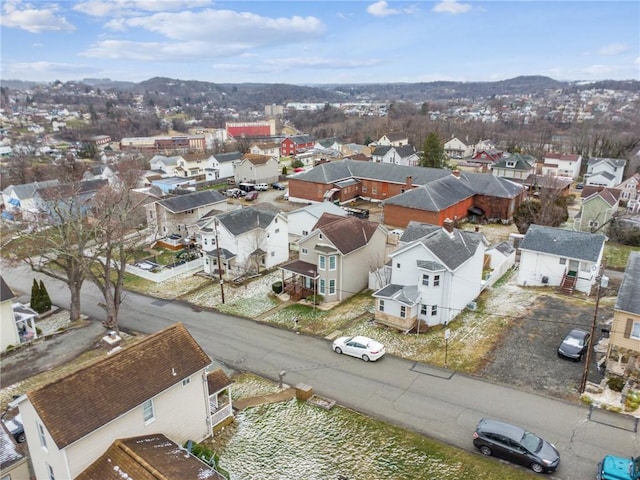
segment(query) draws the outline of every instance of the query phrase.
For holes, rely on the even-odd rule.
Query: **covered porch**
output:
[[[227,376],[222,369],[218,369],[207,374],[207,382],[209,394],[209,404],[211,419],[211,428],[214,429],[228,418],[233,416],[232,400],[230,388],[232,382]]]
[[[288,294],[291,300],[298,301],[302,299],[317,294],[317,281],[318,277],[317,270],[317,265],[299,260],[295,260],[285,265],[280,267],[282,274],[282,278],[283,292]]]

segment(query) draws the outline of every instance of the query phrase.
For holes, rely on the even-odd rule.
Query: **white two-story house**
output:
[[[485,243],[482,234],[455,229],[451,220],[447,219],[443,227],[415,222],[410,223],[401,238],[402,245],[390,254],[390,263],[384,267],[391,269],[390,282],[372,294],[376,300],[375,322],[405,331],[418,328],[422,325],[431,326],[450,322],[471,302],[478,296],[482,289],[482,278]]]
[[[236,151],[234,152],[223,153],[212,155],[208,158],[206,167],[205,168],[206,181],[211,181],[221,179],[233,179],[234,175],[234,162],[242,160],[242,153]]]
[[[116,439],[161,433],[180,445],[188,440],[201,441],[211,434],[212,425],[207,378],[207,369],[212,361],[181,323],[177,323],[130,346],[114,351],[103,358],[68,375],[29,392],[15,401],[22,417],[35,478],[42,479],[73,479],[103,454]]]
[[[400,146],[377,146],[372,153],[371,161],[378,163],[386,163],[396,165],[413,166],[417,166],[419,162],[419,156],[412,145],[404,145]]]
[[[205,274],[218,275],[222,272],[224,276],[236,277],[248,273],[253,273],[268,269],[288,260],[289,256],[288,229],[287,219],[276,207],[265,203],[225,212],[202,220],[196,239],[204,254],[203,258]]]
[[[584,180],[585,185],[606,187],[613,188],[622,182],[625,168],[627,163],[625,159],[617,159],[593,157],[587,161],[587,170],[584,176]]]
[[[541,174],[544,176],[557,176],[575,179],[579,176],[582,163],[582,156],[575,154],[563,154],[550,152],[544,155]]]

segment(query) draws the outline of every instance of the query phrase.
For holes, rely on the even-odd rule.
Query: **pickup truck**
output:
[[[617,457],[612,455],[608,455],[598,464],[598,471],[597,480],[640,480],[640,456],[629,458]]]

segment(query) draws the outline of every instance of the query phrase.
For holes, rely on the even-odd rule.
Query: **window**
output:
[[[324,295],[326,287],[325,284],[326,283],[324,279],[320,279],[319,286],[319,294]]]
[[[154,411],[153,401],[154,400],[150,399],[146,401],[145,401],[142,406],[143,412],[143,416],[145,424],[151,423],[155,418]]]
[[[559,259],[559,263],[560,265],[564,265],[566,264],[566,260],[568,259],[565,258],[561,258]]]
[[[624,338],[629,338],[636,339],[640,340],[640,322],[634,320],[630,318],[627,318],[624,334]]]
[[[377,188],[378,187],[374,186],[372,188],[372,194],[375,194],[373,195],[377,194]]]
[[[434,287],[438,287],[440,283],[440,275],[434,275],[433,285]]]
[[[401,318],[405,318],[406,316],[406,306],[401,306],[400,311],[400,316]]]
[[[278,229],[275,229],[275,233],[278,234],[280,231],[279,227]]]
[[[329,270],[336,270],[336,257],[335,255],[331,255],[330,257],[329,255]]]
[[[429,275],[423,274],[422,279],[422,285],[427,286],[429,286]]]
[[[270,255],[272,256],[270,257],[275,257],[275,251],[272,251]]]
[[[319,269],[321,270],[325,270],[326,268],[326,257],[321,255],[320,257],[319,255]]]
[[[420,315],[422,316],[426,316],[427,314],[427,305],[423,304],[421,304]]]
[[[437,305],[433,305],[431,308],[431,316],[436,316],[437,314]]]
[[[303,237],[304,236],[308,235],[308,231],[304,230],[302,232]]]
[[[42,447],[46,449],[47,447],[46,439],[43,425],[41,423],[37,423],[37,428],[41,445]]]
[[[362,192],[365,193],[367,192],[367,187],[368,186],[364,185],[362,187]]]
[[[303,248],[302,247],[301,252],[303,255],[307,255],[308,254],[308,250],[307,248]]]
[[[379,311],[384,312],[384,300],[379,300],[378,307]]]
[[[396,266],[397,269],[400,269],[401,268],[401,264],[399,263],[397,263]]]
[[[55,477],[54,472],[52,466],[47,463],[46,466],[47,468],[47,472],[49,480],[55,480]]]
[[[183,387],[188,385],[190,382],[190,377],[188,377],[182,380],[182,385]]]
[[[336,293],[335,282],[335,281],[336,280],[333,279],[329,280],[329,295],[332,295]]]

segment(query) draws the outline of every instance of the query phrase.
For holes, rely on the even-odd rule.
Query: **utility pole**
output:
[[[217,263],[219,275],[219,282],[221,293],[221,301],[223,305],[225,303],[224,290],[224,284],[222,271],[222,267],[220,253],[220,247],[218,239],[218,223],[217,218],[215,221],[214,219],[215,237],[217,257]]]
[[[600,272],[596,278],[597,284],[596,295],[596,299],[590,334],[584,368],[579,390],[580,394],[584,393],[586,386],[593,347],[593,343],[595,335],[596,326],[602,283],[606,288],[606,277],[603,277],[602,273],[605,266],[601,266]]]

